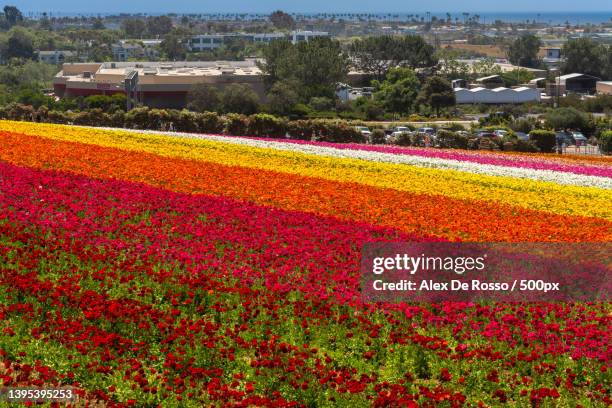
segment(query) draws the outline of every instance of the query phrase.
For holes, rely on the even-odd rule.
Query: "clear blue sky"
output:
[[[539,11],[544,12],[567,11],[583,12],[596,11],[612,11],[612,0],[514,0],[502,2],[487,0],[431,0],[427,1],[403,0],[311,0],[301,1],[261,0],[257,1],[237,0],[189,0],[179,1],[157,0],[52,0],[0,0],[0,7],[8,4],[15,5],[23,11],[80,12],[90,13],[111,12],[141,12],[145,13],[166,12],[196,12],[200,13],[213,12],[267,12],[279,9],[292,12],[338,12],[342,11],[355,12],[448,12],[478,11],[483,12],[520,12]]]

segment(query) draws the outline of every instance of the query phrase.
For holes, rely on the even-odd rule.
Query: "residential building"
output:
[[[52,51],[38,51],[38,61],[44,63],[58,65],[68,61],[77,57],[77,53],[73,51],[61,50],[56,50]]]

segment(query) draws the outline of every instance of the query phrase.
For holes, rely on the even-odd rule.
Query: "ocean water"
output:
[[[450,12],[452,21],[458,21],[462,22],[469,17],[479,16],[478,21],[483,24],[491,24],[498,20],[505,22],[523,23],[527,21],[557,25],[569,23],[570,25],[612,23],[612,10],[580,12],[573,11],[537,12],[507,12],[503,11],[495,12],[469,12],[467,16],[462,12]],[[420,11],[399,13],[395,12],[345,12],[340,11],[332,13],[290,13],[297,19],[307,19],[318,18],[322,19],[365,20],[370,20],[396,22],[409,21],[416,19],[418,21],[428,21],[433,16],[444,20],[448,19],[446,12],[426,12]],[[267,18],[267,13],[203,13],[196,11],[183,14],[198,15],[201,19],[250,20],[263,19]],[[120,13],[82,13],[60,12],[49,12],[50,15],[57,17],[100,16],[118,15]],[[30,11],[25,13],[30,18],[40,18],[41,12]],[[166,13],[148,12],[139,15],[161,15]]]

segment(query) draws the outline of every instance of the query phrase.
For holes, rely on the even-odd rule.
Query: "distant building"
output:
[[[363,87],[359,88],[353,87],[347,84],[339,83],[336,89],[336,95],[338,99],[344,102],[348,101],[352,101],[362,97],[367,98],[371,98],[374,91],[374,87]]]
[[[491,76],[487,76],[479,78],[475,81],[480,85],[485,88],[492,89],[502,87],[504,84],[504,82],[500,75],[489,75]]]
[[[159,46],[163,40],[153,39],[146,39],[144,40],[121,40],[116,43],[111,45],[111,49],[114,60],[121,62],[127,61],[130,59],[145,59],[154,60],[159,58]]]
[[[548,67],[553,68],[558,68],[560,65],[562,60],[561,55],[561,48],[557,47],[550,47],[544,49],[545,55],[542,60]]]
[[[115,62],[84,64],[64,64],[61,71],[55,76],[53,83],[55,94],[61,97],[72,97],[105,94],[125,93],[125,80],[135,76],[139,77],[135,88],[135,95],[138,102],[151,107],[166,108],[181,108],[185,106],[188,92],[196,84],[204,83],[222,89],[230,84],[245,84],[251,87],[263,101],[265,97],[264,77],[254,60],[243,61],[175,62]]]
[[[326,37],[330,36],[328,32],[318,31],[293,31],[291,34],[291,40],[294,44],[299,42],[308,41],[311,39],[318,37]]]
[[[548,96],[562,95],[570,93],[583,94],[594,94],[596,90],[596,85],[600,78],[586,74],[577,73],[573,73],[560,76],[555,79],[555,81],[551,81],[547,83],[546,92]]]
[[[596,84],[596,88],[597,94],[612,95],[612,81],[598,81]]]
[[[38,51],[38,61],[44,63],[58,65],[77,57],[77,53],[73,51],[61,50],[55,50],[53,51]]]
[[[541,97],[540,92],[536,89],[525,87],[519,87],[514,89],[502,87],[491,89],[480,87],[470,89],[460,88],[455,89],[456,104],[517,104],[529,102],[539,102]]]
[[[453,89],[458,88],[467,88],[468,85],[467,80],[463,79],[455,79],[451,81],[451,84]]]
[[[282,39],[287,39],[294,43],[308,41],[313,38],[325,36],[329,36],[329,32],[315,31],[294,31],[288,34],[280,32],[252,34],[254,33],[236,33],[214,34],[201,34],[190,37],[186,43],[188,50],[192,52],[200,52],[218,48],[222,46],[233,39],[238,39],[253,43],[267,44],[275,40]]]

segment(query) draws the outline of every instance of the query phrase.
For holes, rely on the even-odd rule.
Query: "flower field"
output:
[[[239,406],[312,407],[419,406],[610,407],[612,309],[608,303],[457,303],[373,305],[361,302],[359,268],[362,244],[379,241],[564,242],[612,242],[612,159],[604,157],[552,156],[319,143],[258,138],[158,133],[0,121],[0,326],[0,376],[6,385],[73,385],[81,400],[99,406],[155,406],[172,407]]]

